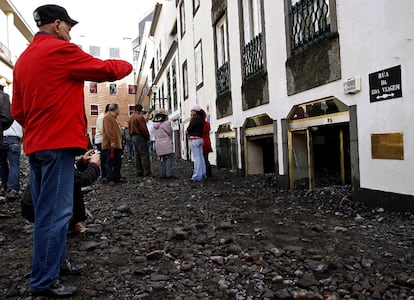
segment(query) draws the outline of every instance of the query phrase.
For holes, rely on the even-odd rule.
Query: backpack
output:
[[[2,131],[7,130],[11,126],[14,121],[11,114],[10,109],[10,100],[9,95],[1,91],[0,92],[0,119],[1,127]]]

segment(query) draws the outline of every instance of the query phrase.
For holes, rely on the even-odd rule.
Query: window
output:
[[[200,40],[197,44],[195,48],[195,72],[196,86],[198,90],[203,84],[203,66],[202,47],[202,41]]]
[[[171,88],[171,74],[169,69],[167,72],[167,100],[168,110],[170,114],[173,111],[171,98],[170,94]]]
[[[311,42],[330,32],[331,21],[329,0],[290,0],[290,28],[291,44],[292,50],[298,49]]]
[[[135,109],[135,105],[133,104],[128,104],[128,116],[130,116],[134,113]]]
[[[89,85],[89,92],[92,94],[96,94],[98,91],[98,86],[96,82],[90,82]]]
[[[222,94],[230,89],[230,73],[228,59],[228,49],[227,42],[228,44],[227,33],[227,23],[226,16],[223,16],[221,20],[217,23],[216,28],[216,48],[217,58],[216,81],[216,86],[218,95]]]
[[[200,0],[193,0],[193,14],[194,16],[197,12],[200,6]]]
[[[186,31],[185,13],[184,2],[183,0],[180,4],[180,24],[181,38],[183,37]]]
[[[98,116],[99,114],[99,105],[95,104],[91,104],[90,107],[90,116]]]
[[[120,49],[118,48],[111,48],[113,47],[109,48],[110,58],[120,58]]]
[[[90,53],[91,55],[99,57],[100,55],[100,47],[98,46],[91,46],[89,47]]]
[[[216,34],[217,56],[217,67],[221,67],[222,66],[228,61],[227,44],[228,40],[227,39],[227,37],[226,18],[225,16],[217,23],[216,28]]]
[[[183,93],[184,99],[187,99],[189,95],[188,94],[188,76],[187,61],[185,61],[182,66],[183,82]]]
[[[246,45],[250,41],[256,36],[262,32],[261,4],[261,0],[243,0],[243,7],[244,29],[244,40]]]
[[[117,85],[114,83],[110,83],[109,87],[109,91],[110,95],[117,95]]]
[[[162,64],[162,53],[161,46],[161,42],[160,42],[157,53],[158,59],[158,71],[161,68]]]
[[[242,51],[243,69],[243,80],[245,81],[264,71],[264,46],[263,44],[261,4],[262,0],[243,0],[244,38],[244,47]]]
[[[128,85],[128,94],[131,95],[135,95],[137,90],[137,86],[135,85]]]
[[[166,108],[165,105],[165,99],[166,101],[164,90],[164,84],[162,84],[161,89],[160,98],[161,96],[160,107],[164,109]]]
[[[174,109],[177,110],[178,108],[177,90],[177,79],[176,70],[176,66],[175,59],[172,64],[172,93]]]

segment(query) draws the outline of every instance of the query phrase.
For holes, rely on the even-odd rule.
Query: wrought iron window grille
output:
[[[216,73],[216,77],[217,93],[219,95],[224,93],[228,91],[230,87],[230,80],[229,67],[229,63],[225,62],[222,66],[217,69]]]
[[[244,80],[247,80],[263,71],[264,69],[264,63],[263,42],[263,38],[262,33],[257,34],[251,41],[244,46],[242,54],[243,60],[243,76]]]
[[[290,17],[291,27],[291,37],[292,49],[294,50],[298,49],[311,42],[316,40],[330,31],[330,25],[329,6],[326,0],[300,0],[291,6],[291,13]]]

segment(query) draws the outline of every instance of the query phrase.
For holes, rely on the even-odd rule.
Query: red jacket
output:
[[[213,152],[211,144],[210,135],[210,124],[207,120],[204,122],[203,133],[203,154],[207,154],[211,152]]]
[[[56,38],[46,33],[38,33],[16,63],[14,71],[13,96],[11,112],[13,116],[25,129],[24,147],[27,155],[38,151],[67,148],[87,149],[87,133],[83,90],[85,81],[113,81],[123,78],[132,71],[132,66],[127,62],[119,60],[100,60],[84,52],[76,45]]]

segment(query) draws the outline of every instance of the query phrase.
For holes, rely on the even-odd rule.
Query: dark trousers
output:
[[[116,181],[117,181],[121,179],[121,175],[120,170],[121,172],[122,158],[122,149],[114,149],[114,156],[113,158],[109,157],[111,156],[111,150],[109,149],[103,149],[103,154],[106,158],[105,167],[106,173],[106,177],[103,182]]]
[[[106,161],[107,159],[102,150],[102,144],[100,143],[96,143],[98,144],[95,144],[97,148],[97,150],[101,152],[101,177],[103,181],[106,179]]]
[[[133,135],[132,138],[135,148],[135,159],[137,176],[147,176],[151,175],[150,159],[149,152],[149,148],[147,139],[144,136],[140,135]]]
[[[205,153],[203,154],[204,158],[206,167],[206,173],[207,177],[211,177],[212,175],[212,170],[211,165],[208,159],[208,157],[209,153]]]

